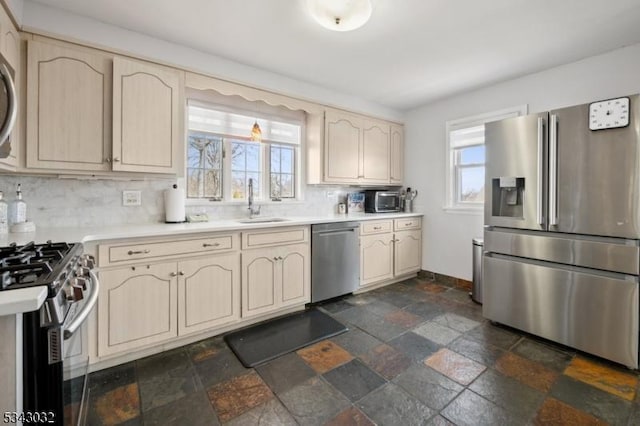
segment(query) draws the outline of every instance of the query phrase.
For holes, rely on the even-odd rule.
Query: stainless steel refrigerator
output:
[[[483,313],[486,318],[634,368],[638,366],[640,243],[640,95],[626,97],[508,119],[486,125],[485,223],[483,269]]]

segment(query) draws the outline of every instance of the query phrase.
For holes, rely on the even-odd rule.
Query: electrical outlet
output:
[[[141,191],[123,191],[122,194],[122,202],[123,206],[140,206],[141,204]]]

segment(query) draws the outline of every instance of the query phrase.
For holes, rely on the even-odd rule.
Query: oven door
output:
[[[96,303],[99,290],[99,282],[95,273],[90,272],[90,277],[85,281],[87,286],[85,293],[89,296],[78,302],[74,302],[73,308],[65,321],[63,335],[64,339],[63,348],[64,355],[63,360],[63,408],[64,425],[87,425],[88,397],[88,388],[87,383],[89,362],[86,327],[82,327]]]

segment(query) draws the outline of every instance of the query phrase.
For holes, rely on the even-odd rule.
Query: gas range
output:
[[[14,244],[0,248],[0,293],[37,286],[46,286],[48,293],[45,302],[39,310],[23,313],[23,408],[30,412],[55,412],[53,424],[78,424],[79,410],[65,410],[65,401],[74,395],[81,395],[81,400],[75,405],[84,406],[85,396],[86,368],[82,373],[79,390],[68,391],[69,384],[78,380],[65,380],[65,366],[69,349],[79,335],[78,331],[96,304],[99,292],[99,282],[94,270],[95,262],[93,257],[83,253],[83,246],[79,243],[56,243],[49,241],[43,244],[29,243],[21,246]]]

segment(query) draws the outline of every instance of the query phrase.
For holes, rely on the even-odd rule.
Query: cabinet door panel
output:
[[[84,170],[106,171],[111,167],[105,160],[110,149],[110,122],[111,64],[108,58],[75,51],[68,48],[30,41],[28,46],[27,87],[27,167]]]
[[[395,275],[400,275],[415,272],[421,270],[421,250],[422,244],[421,240],[422,230],[414,230],[412,231],[400,231],[395,233]]]
[[[177,332],[176,310],[177,306],[177,279],[172,276],[176,270],[176,263],[130,267],[100,272],[101,287],[99,302],[99,356],[106,355],[163,341],[176,336]]]
[[[240,316],[240,258],[238,253],[227,255],[215,256],[180,262],[178,264],[179,277],[178,286],[178,305],[179,321],[178,326],[180,335],[210,328],[237,320]]]
[[[393,277],[393,234],[382,234],[378,235],[364,236],[360,238],[361,250],[361,286],[385,280]]]
[[[390,143],[389,126],[382,123],[367,122],[363,131],[363,157],[362,162],[363,166],[362,173],[362,180],[369,182],[374,182],[387,183],[389,180],[389,151]]]
[[[257,250],[254,252],[245,252],[242,256],[242,317],[248,317],[261,314],[267,312],[276,308],[278,299],[277,290],[276,261],[271,250]]]
[[[282,273],[282,288],[281,303],[283,306],[309,302],[310,275],[310,250],[308,245],[298,245],[281,249],[280,257],[282,257],[281,263]]]
[[[402,184],[404,175],[404,143],[403,126],[391,125],[391,136],[390,143],[391,141],[390,154],[390,183],[397,184]]]
[[[178,171],[179,151],[179,128],[180,78],[178,72],[151,65],[115,57],[114,62],[113,122],[114,170],[171,173]]]
[[[360,175],[360,146],[362,137],[361,126],[359,122],[355,117],[343,116],[328,111],[326,115],[325,138],[325,180],[329,182],[357,182]]]

